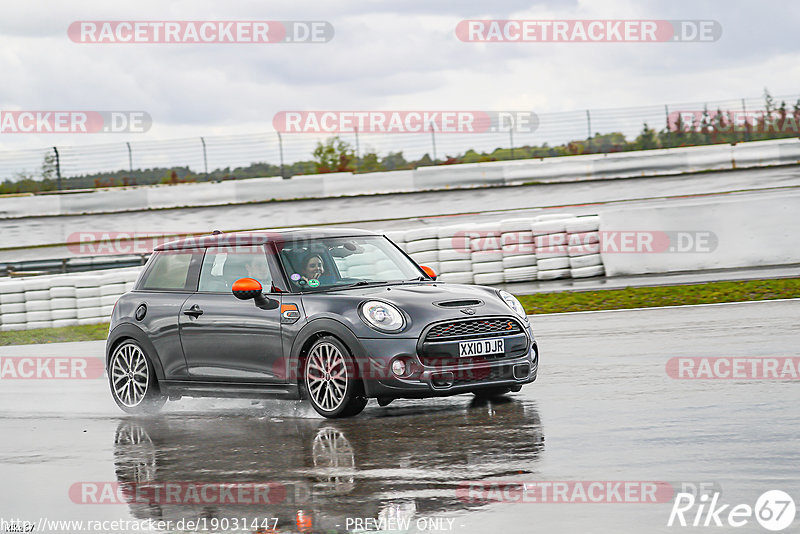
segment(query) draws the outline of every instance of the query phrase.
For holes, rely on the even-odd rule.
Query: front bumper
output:
[[[359,363],[359,369],[367,398],[420,398],[452,395],[471,392],[484,388],[506,387],[515,388],[535,381],[538,369],[538,347],[531,334],[529,338],[528,350],[520,356],[494,359],[482,358],[462,358],[446,360],[441,364],[424,364],[418,354],[418,340],[414,338],[400,338],[390,341],[360,338],[365,355]],[[402,358],[411,363],[416,372],[409,378],[399,378],[391,372],[391,363],[396,358]]]

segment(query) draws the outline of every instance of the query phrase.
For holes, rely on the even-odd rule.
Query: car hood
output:
[[[359,330],[364,326],[357,313],[358,304],[371,299],[386,301],[400,308],[407,316],[409,327],[403,332],[403,336],[418,336],[423,328],[431,323],[445,320],[487,316],[516,316],[513,312],[498,295],[495,289],[482,286],[440,283],[422,283],[358,288],[315,294],[304,294],[303,302],[307,316],[310,320],[320,316],[348,318],[353,328]],[[465,309],[475,310],[473,314],[465,313]],[[480,301],[472,305],[462,301]],[[374,333],[372,329],[367,330]]]

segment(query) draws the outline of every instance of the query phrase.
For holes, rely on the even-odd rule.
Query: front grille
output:
[[[450,322],[439,324],[430,329],[425,338],[424,342],[469,340],[497,336],[508,336],[523,333],[522,326],[513,318],[491,318],[489,319],[475,319]]]
[[[478,369],[465,372],[457,373],[452,386],[457,386],[475,384],[509,379],[513,379],[513,368],[510,366],[502,366],[489,369]]]

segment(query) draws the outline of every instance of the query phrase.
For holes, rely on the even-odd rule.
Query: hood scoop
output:
[[[433,303],[435,305],[444,308],[461,308],[482,306],[485,303],[481,300],[477,299],[459,299],[457,300],[453,300],[441,301]]]

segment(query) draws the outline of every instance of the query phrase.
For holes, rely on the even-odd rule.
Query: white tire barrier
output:
[[[409,254],[414,261],[419,264],[430,262],[435,262],[439,260],[439,254],[438,250],[431,250],[427,251],[414,253]]]
[[[484,250],[482,251],[477,251],[472,253],[471,260],[473,264],[489,262],[501,262],[503,258],[503,250]]]
[[[468,284],[472,284],[474,280],[472,272],[460,272],[458,273],[445,273],[438,277],[437,276],[437,281],[448,282],[446,283]]]
[[[455,260],[451,261],[443,261],[439,262],[439,267],[442,274],[447,273],[470,272],[472,271],[472,262],[469,260]]]
[[[76,290],[76,296],[78,299],[100,297],[100,287],[77,287]]]
[[[559,245],[557,246],[538,248],[536,250],[536,256],[538,261],[546,259],[555,258],[568,257],[568,247],[564,245]]]
[[[602,265],[602,259],[600,254],[592,254],[590,255],[571,257],[569,258],[569,262],[570,268],[574,270],[580,268],[599,265]]]
[[[28,291],[27,289],[25,292],[25,298],[26,302],[31,301],[46,300],[50,298],[50,293],[48,289],[38,289],[36,290]]]
[[[516,245],[509,245],[503,246],[501,250],[504,258],[511,256],[524,256],[531,255],[535,254],[535,245],[532,243],[528,244]]]
[[[0,315],[3,319],[10,314],[23,313],[26,311],[26,306],[25,302],[19,302],[17,303],[0,304]]]
[[[99,306],[78,308],[77,311],[77,319],[97,318],[101,316],[101,309],[99,305]]]
[[[474,283],[478,285],[491,285],[502,284],[504,281],[504,272],[493,272],[491,273],[482,273],[474,275]]]
[[[100,287],[100,297],[112,295],[117,296],[121,296],[124,292],[125,283],[113,283],[115,284],[104,285]]]
[[[452,261],[465,260],[469,263],[471,263],[472,252],[468,249],[450,249],[446,250],[440,249],[438,252],[438,258],[440,262],[447,262]]]
[[[439,239],[445,239],[460,235],[465,232],[465,227],[461,225],[449,225],[447,226],[438,227],[436,235]]]
[[[507,269],[514,268],[536,266],[537,264],[537,257],[534,255],[522,255],[518,256],[504,257],[502,262],[503,269]]]
[[[25,300],[24,292],[20,292],[6,293],[0,293],[0,303],[5,304],[21,303],[24,304]]]
[[[550,280],[564,278],[569,278],[571,273],[569,267],[564,269],[560,269],[540,270],[537,273],[537,280]]]
[[[495,273],[502,273],[503,269],[503,261],[493,261],[491,262],[485,262],[473,263],[472,268],[472,272],[476,275],[480,274]]]
[[[26,299],[25,306],[25,312],[49,311],[51,308],[49,300],[35,300],[27,301]]]
[[[547,234],[536,236],[535,241],[536,248],[545,248],[549,247],[567,245],[567,233],[562,232],[560,233]]]
[[[509,268],[504,270],[504,280],[506,283],[523,282],[529,282],[537,279],[538,268],[535,266],[527,266],[525,267],[521,267]]]
[[[16,313],[3,314],[2,320],[4,325],[9,324],[20,324],[24,325],[26,321],[26,312],[20,312]]]
[[[74,307],[66,309],[55,309],[51,311],[51,315],[54,321],[58,320],[75,319],[77,318],[77,309]]]
[[[26,312],[26,323],[45,321],[52,321],[52,316],[50,310],[44,311],[38,311]]]
[[[532,218],[517,218],[513,219],[507,219],[500,221],[499,230],[500,228],[501,233],[524,232],[530,232],[534,219]]]
[[[569,269],[570,265],[569,258],[565,257],[559,257],[555,258],[550,258],[539,260],[537,258],[537,266],[540,272],[543,270],[552,270]]]
[[[597,276],[601,276],[605,274],[604,265],[595,265],[591,266],[583,267],[571,270],[571,276],[574,278],[585,278]]]
[[[409,255],[417,252],[434,251],[438,250],[438,238],[430,238],[421,240],[409,241],[406,244],[406,251]]]
[[[592,232],[586,232],[574,233],[568,234],[568,246],[582,245],[593,244],[599,242],[599,232],[596,231]]]
[[[413,241],[423,240],[427,240],[433,238],[438,238],[438,227],[432,226],[434,227],[425,227],[406,230],[405,235],[405,242],[409,243]]]
[[[52,327],[56,328],[74,326],[78,325],[78,320],[74,318],[67,318],[65,319],[54,319],[52,322]]]
[[[58,286],[50,288],[49,294],[51,299],[60,298],[74,298],[76,295],[76,288],[73,286]]]
[[[565,228],[568,233],[595,232],[599,230],[600,218],[596,215],[588,216],[576,217],[566,223]]]
[[[592,254],[600,254],[600,243],[591,243],[593,244],[579,245],[569,246],[567,250],[570,257],[578,256],[582,256]]]
[[[113,307],[122,295],[122,293],[115,295],[105,295],[100,297],[100,306],[102,307],[109,306]]]

